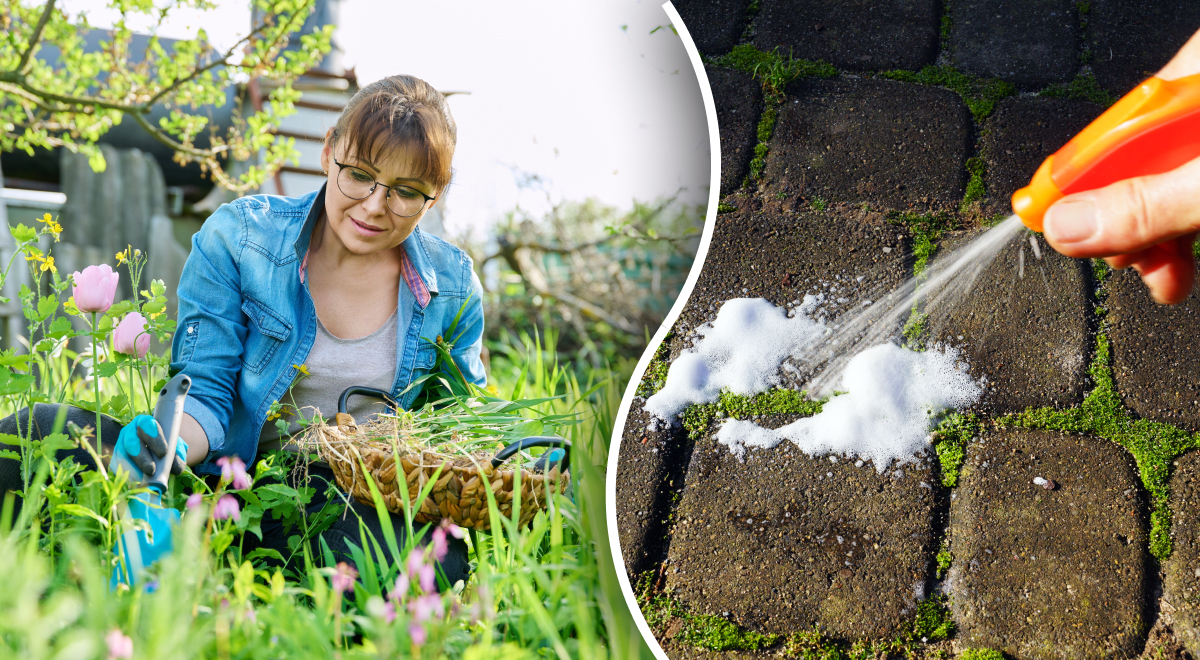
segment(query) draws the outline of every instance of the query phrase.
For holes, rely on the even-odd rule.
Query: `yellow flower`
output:
[[[281,418],[281,414],[278,412],[270,412],[267,417],[265,421],[272,421]]]
[[[306,365],[302,364],[300,365],[292,365],[295,369],[305,376],[310,376],[310,373]]]
[[[59,241],[59,236],[63,230],[62,226],[54,219],[52,217],[50,213],[46,213],[39,221],[47,225],[47,230],[54,235],[56,243]]]
[[[51,256],[46,258],[41,265],[41,271],[44,272],[48,270],[54,273],[58,273],[57,272],[54,262],[54,257]]]
[[[122,265],[126,258],[126,251],[123,251],[116,253],[115,257],[117,261],[118,265]]]

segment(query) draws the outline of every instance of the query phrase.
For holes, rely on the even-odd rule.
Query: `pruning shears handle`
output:
[[[176,453],[176,446],[181,428],[186,396],[191,386],[191,379],[188,375],[180,374],[174,377],[160,390],[153,416],[166,436],[167,450],[163,457],[155,459],[155,469],[153,475],[147,474],[141,483],[156,490],[160,495],[166,492],[169,477]]]

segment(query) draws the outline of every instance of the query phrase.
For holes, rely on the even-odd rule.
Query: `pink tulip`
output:
[[[214,506],[213,517],[220,520],[231,518],[236,521],[240,521],[240,509],[237,499],[230,495],[223,495]]]
[[[113,304],[119,277],[119,273],[114,271],[105,263],[98,266],[89,266],[81,272],[72,273],[73,282],[72,291],[76,306],[81,312],[89,312],[102,313],[107,311]]]
[[[345,562],[338,562],[335,574],[331,580],[333,590],[339,594],[352,589],[358,575],[356,569]]]
[[[148,353],[151,336],[146,330],[148,321],[139,313],[133,312],[126,315],[117,326],[113,334],[114,349],[120,353],[131,355],[141,358]]]
[[[133,643],[131,638],[125,635],[119,629],[113,629],[105,638],[105,639],[109,651],[108,660],[124,659],[131,658],[133,653]]]

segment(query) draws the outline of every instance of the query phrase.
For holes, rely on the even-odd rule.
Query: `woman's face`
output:
[[[322,152],[321,162],[328,175],[325,198],[325,206],[329,229],[349,252],[364,255],[394,248],[408,238],[424,214],[436,202],[428,201],[419,213],[410,217],[401,217],[392,212],[386,201],[389,186],[404,185],[434,198],[437,193],[432,184],[419,178],[411,172],[406,155],[402,153],[386,153],[379,156],[380,162],[370,162],[351,153],[342,145],[332,148],[327,142]],[[359,167],[379,183],[367,198],[359,200],[353,199],[344,194],[338,184],[338,178],[341,168],[337,163]]]

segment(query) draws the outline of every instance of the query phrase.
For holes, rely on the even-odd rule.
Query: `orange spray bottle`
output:
[[[1042,232],[1044,212],[1063,196],[1107,186],[1120,180],[1170,171],[1200,156],[1200,73],[1169,81],[1153,76],[1122,98],[1054,154],[1042,163],[1028,186],[1017,191],[1012,198],[1013,210],[1031,230]]]

